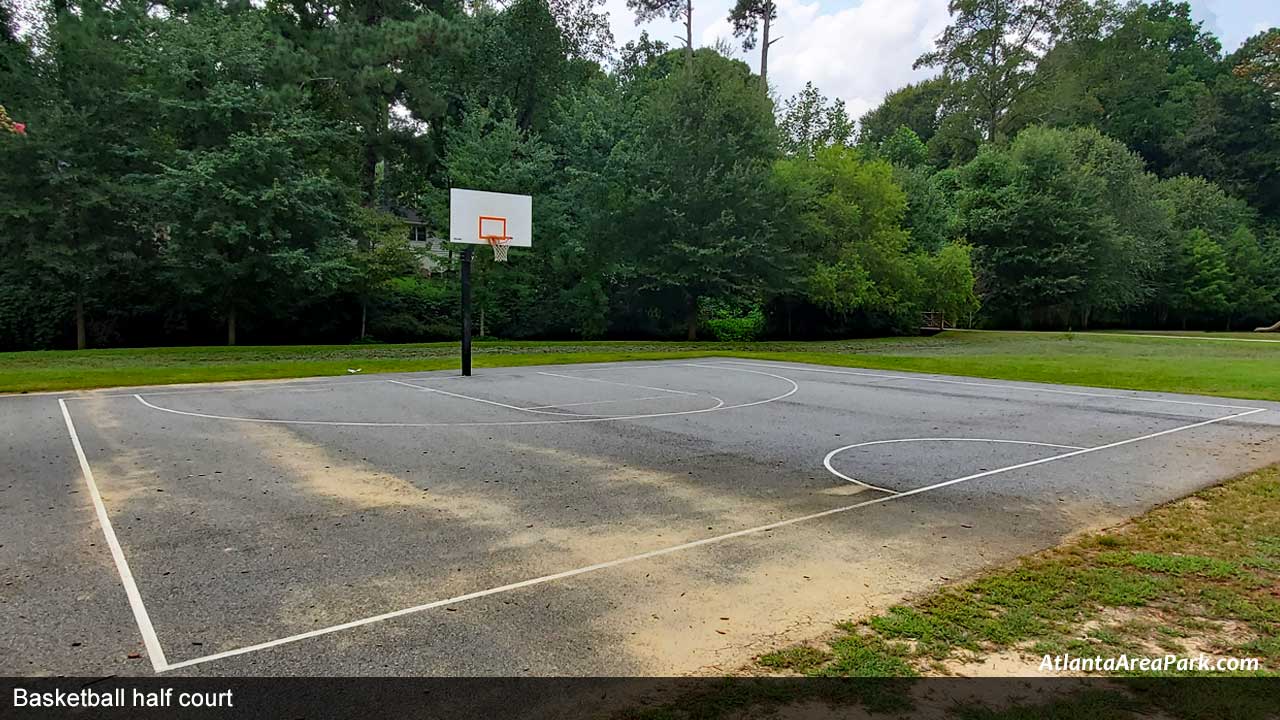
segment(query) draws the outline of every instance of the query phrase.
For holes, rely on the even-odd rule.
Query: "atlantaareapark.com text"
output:
[[[1216,658],[1201,654],[1196,657],[1170,655],[1151,657],[1138,657],[1125,654],[1115,657],[1083,657],[1068,655],[1044,655],[1039,667],[1042,672],[1201,672],[1205,673],[1224,672],[1252,672],[1260,669],[1260,660],[1256,658]]]

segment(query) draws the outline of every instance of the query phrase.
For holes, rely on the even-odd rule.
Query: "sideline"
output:
[[[149,660],[157,673],[167,670],[169,666],[129,566],[111,523],[65,400],[59,399],[59,405],[100,525],[108,545],[145,646]]]

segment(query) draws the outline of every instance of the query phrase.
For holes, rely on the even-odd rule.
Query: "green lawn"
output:
[[[1142,390],[1170,391],[1280,401],[1280,344],[1219,342],[1206,335],[1206,341],[1120,336],[1103,333],[985,333],[949,332],[930,338],[913,337],[821,342],[707,343],[658,342],[477,342],[474,361],[477,368],[518,365],[728,356],[892,370],[901,370]],[[459,365],[456,342],[395,345],[208,347],[0,353],[0,392],[23,392],[215,381],[343,375],[352,367],[364,373],[453,369]]]
[[[820,676],[907,676],[958,673],[996,653],[1015,653],[1025,658],[1025,673],[1033,672],[1042,656],[1068,654],[1078,657],[1161,656],[1193,657],[1202,652],[1221,657],[1256,658],[1262,663],[1257,674],[1280,678],[1280,502],[1280,466],[1272,466],[1151,511],[1114,530],[1094,534],[990,572],[965,583],[948,586],[875,616],[839,625],[839,632],[824,644],[787,647],[761,656],[757,664],[775,671]]]

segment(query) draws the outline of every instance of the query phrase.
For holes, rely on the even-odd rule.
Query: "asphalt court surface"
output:
[[[984,566],[1053,544],[1071,533],[1131,515],[1229,475],[1280,460],[1280,415],[1277,404],[730,359],[485,369],[470,379],[436,372],[0,398],[0,447],[7,455],[0,490],[0,556],[5,558],[3,654],[6,674],[259,674],[586,675],[668,674],[725,669],[768,641],[893,601]]]

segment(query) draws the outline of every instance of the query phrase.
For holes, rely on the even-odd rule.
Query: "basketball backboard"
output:
[[[451,242],[466,244],[490,244],[489,238],[510,238],[507,244],[516,247],[532,247],[532,196],[453,188],[450,192],[450,224],[449,237]]]

